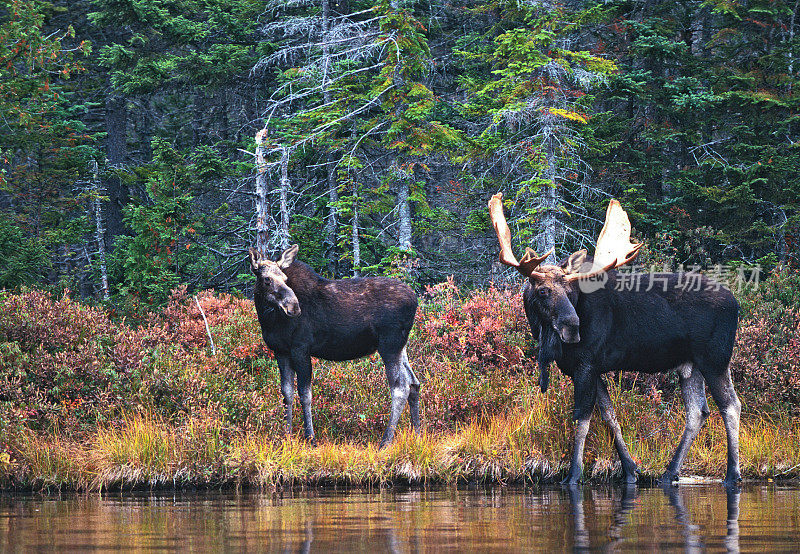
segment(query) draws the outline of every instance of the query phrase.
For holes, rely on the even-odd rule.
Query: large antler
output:
[[[589,278],[628,263],[636,257],[642,244],[632,243],[630,239],[631,225],[627,214],[616,199],[612,199],[609,203],[606,214],[605,222],[597,241],[594,258],[594,269],[584,273],[573,273],[564,277],[569,281]]]
[[[534,270],[554,251],[552,249],[543,256],[539,256],[531,249],[527,247],[526,252],[521,261],[517,260],[511,247],[511,233],[503,213],[502,200],[502,193],[498,193],[493,195],[488,204],[489,208],[490,218],[495,229],[501,249],[499,258],[502,263],[509,266],[514,267],[525,277],[529,277],[535,274],[544,275]]]

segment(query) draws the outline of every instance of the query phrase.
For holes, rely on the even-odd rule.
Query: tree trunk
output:
[[[353,196],[352,205],[352,227],[351,232],[353,263],[353,277],[360,277],[361,254],[360,249],[359,226],[359,214],[358,210],[359,206],[358,187],[358,183],[354,180],[352,191]]]
[[[800,7],[800,0],[796,0],[791,16],[790,20],[789,31],[789,44],[792,44],[794,38],[796,21],[798,11],[798,7]],[[789,58],[788,71],[789,75],[793,75],[794,61],[794,49],[790,48],[789,53]]]
[[[97,162],[93,160],[90,165],[90,169],[92,173],[92,193],[95,223],[96,223],[96,231],[95,238],[97,245],[97,252],[101,281],[101,288],[103,300],[108,301],[110,297],[106,259],[105,236],[105,228],[101,197],[105,195],[99,175],[99,171]]]
[[[402,249],[410,250],[413,248],[412,243],[412,217],[409,199],[410,192],[409,187],[409,178],[411,177],[406,175],[395,165],[395,179],[397,194],[398,222],[398,246]]]
[[[280,168],[281,169],[280,188],[280,244],[282,249],[287,249],[290,245],[289,218],[288,195],[290,187],[290,181],[288,175],[289,152],[288,148],[283,147]]]
[[[106,143],[106,154],[110,167],[120,171],[124,166],[127,155],[127,98],[110,94],[105,103],[105,123],[107,132]],[[109,200],[107,205],[104,243],[109,247],[113,244],[115,238],[124,233],[123,212],[123,207],[127,205],[129,200],[129,194],[127,188],[122,181],[116,174],[112,174],[106,181],[106,188]]]
[[[264,155],[264,145],[267,134],[266,128],[261,130],[255,135],[256,147],[255,155],[256,159],[256,178],[255,182],[256,194],[256,248],[263,255],[267,255],[267,245],[269,238],[268,219],[269,209],[267,197],[268,185]]]
[[[338,256],[336,250],[338,234],[338,205],[339,197],[332,156],[329,150],[326,156],[327,185],[329,194],[328,213],[325,229],[325,255],[328,260],[329,267],[334,277],[336,277]],[[329,88],[330,74],[330,48],[328,43],[330,28],[330,0],[322,0],[322,49],[323,53],[322,64],[322,87],[324,104],[329,105],[332,101],[332,95]]]
[[[559,202],[558,193],[555,180],[557,163],[555,150],[556,146],[551,138],[547,138],[544,142],[546,165],[544,177],[548,183],[541,192],[542,198],[541,204],[543,212],[542,217],[543,230],[537,241],[540,255],[555,248],[558,222],[557,217],[557,211]],[[546,259],[545,263],[552,264],[556,262],[555,250]],[[554,130],[546,131],[551,136]],[[544,129],[548,123],[543,123]]]
[[[328,205],[329,211],[325,228],[325,255],[328,260],[329,266],[333,276],[336,277],[338,270],[338,256],[336,250],[338,235],[339,218],[338,213],[339,208],[338,205],[339,200],[338,187],[333,166],[333,157],[329,152],[326,156],[327,181],[328,191]]]

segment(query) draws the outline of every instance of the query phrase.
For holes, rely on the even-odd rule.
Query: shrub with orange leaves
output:
[[[731,367],[734,383],[745,404],[744,410],[761,411],[770,408],[776,408],[800,416],[800,270],[784,267],[776,270],[755,290],[741,296],[740,322]]]

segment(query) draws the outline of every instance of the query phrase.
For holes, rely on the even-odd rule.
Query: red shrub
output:
[[[463,301],[451,277],[447,281],[426,289],[426,297],[417,315],[414,353],[423,356],[439,356],[456,361],[464,361],[478,371],[485,372],[497,368],[518,368],[527,361],[523,352],[531,345],[530,329],[522,309],[522,300],[518,290],[491,288],[473,291]]]

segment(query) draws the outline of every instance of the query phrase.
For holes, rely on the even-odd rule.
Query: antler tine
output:
[[[538,266],[554,252],[554,248],[551,248],[548,252],[541,256],[538,256],[535,251],[528,247],[525,253],[519,263],[520,268],[524,270],[523,274],[527,275],[531,275]]]
[[[630,238],[631,224],[627,214],[616,199],[612,199],[609,203],[606,214],[605,222],[597,241],[594,258],[594,269],[585,273],[576,273],[565,276],[568,281],[588,278],[621,266],[630,262],[637,256],[642,244],[638,243],[632,243]]]
[[[550,255],[550,251],[541,258],[532,250],[528,248],[521,262],[516,259],[511,246],[511,233],[503,212],[502,201],[502,193],[496,193],[490,200],[488,205],[491,220],[500,244],[500,251],[499,260],[504,264],[516,268],[523,276],[528,277],[536,273],[535,269]]]
[[[504,264],[519,269],[519,263],[515,256],[511,247],[511,234],[504,215],[502,205],[502,193],[496,193],[489,201],[488,205],[490,217],[500,245],[500,251],[499,260]]]

